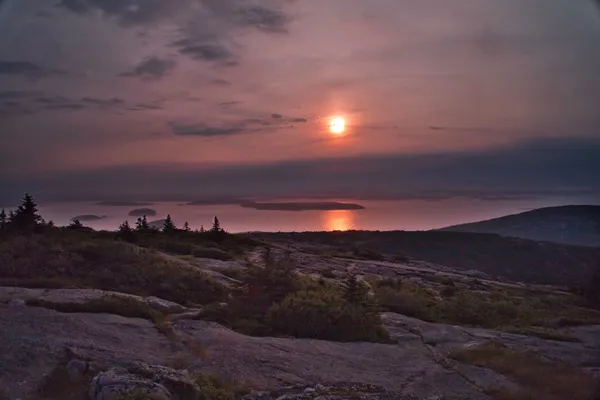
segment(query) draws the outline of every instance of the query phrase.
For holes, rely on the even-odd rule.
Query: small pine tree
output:
[[[10,220],[10,225],[19,231],[29,232],[33,232],[36,227],[44,223],[43,218],[39,215],[37,205],[32,196],[26,193],[16,211],[17,212],[12,213]]]
[[[206,231],[203,226],[202,224],[199,231],[199,233],[205,233]]]
[[[213,225],[210,231],[212,233],[218,233],[222,232],[221,225],[220,227],[220,222],[217,216],[215,216],[213,220]]]
[[[364,306],[368,301],[368,291],[364,284],[363,284],[358,280],[356,275],[351,275],[344,281],[343,285],[344,295],[344,299],[348,302],[357,305]]]
[[[135,230],[139,232],[145,232],[150,231],[150,227],[146,216],[144,215],[143,217],[139,217],[136,222],[136,228]]]
[[[169,234],[173,233],[178,230],[177,229],[169,213],[167,215],[164,221],[162,229],[163,233]]]
[[[68,228],[73,229],[80,229],[84,228],[84,225],[79,221],[81,220],[76,219],[72,221],[68,227]]]
[[[183,226],[183,230],[186,232],[190,232],[191,230],[189,225],[187,221],[186,221]]]
[[[2,228],[6,226],[8,222],[8,217],[4,209],[4,207],[0,212],[0,228]]]
[[[131,242],[135,240],[135,235],[134,231],[131,227],[127,220],[126,220],[122,223],[121,223],[118,229],[117,236],[118,237],[126,241]]]

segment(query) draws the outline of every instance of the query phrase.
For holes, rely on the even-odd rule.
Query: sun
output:
[[[332,118],[329,127],[330,132],[335,135],[342,135],[345,131],[346,123],[343,117],[337,116]]]

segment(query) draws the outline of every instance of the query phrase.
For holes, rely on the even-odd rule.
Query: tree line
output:
[[[8,214],[4,208],[0,210],[0,230],[4,232],[12,232],[25,234],[38,233],[43,232],[44,228],[51,228],[56,227],[52,221],[46,222],[39,212],[38,205],[30,194],[26,193],[21,200],[21,204],[14,210],[10,210]],[[225,230],[221,228],[220,221],[216,215],[213,219],[212,226],[209,230],[205,230],[203,226],[198,230],[192,231],[187,220],[184,224],[182,228],[178,228],[169,213],[163,222],[162,227],[158,228],[149,223],[146,216],[139,217],[135,223],[135,227],[131,227],[128,221],[121,223],[117,230],[118,234],[125,237],[138,233],[154,233],[161,232],[165,234],[173,234],[179,232],[184,232],[207,233],[216,238],[226,234]],[[91,229],[82,224],[80,220],[75,219],[66,227],[69,229]]]

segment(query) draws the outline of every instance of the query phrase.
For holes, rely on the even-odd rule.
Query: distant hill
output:
[[[579,285],[587,282],[591,277],[595,268],[600,267],[600,248],[569,245],[488,234],[434,231],[409,232],[405,231],[349,231],[341,232],[267,233],[254,233],[253,237],[271,242],[290,243],[305,243],[325,255],[329,252],[333,254],[339,253],[338,249],[376,252],[389,259],[397,259],[399,254],[420,260],[464,270],[476,270],[484,272],[494,277],[504,277],[512,280],[533,283],[567,285]]]
[[[518,214],[472,223],[457,225],[444,228],[439,230],[446,231],[481,233],[493,233],[505,236],[517,237],[539,241],[550,241],[560,243],[591,246],[600,246],[600,206],[593,206],[566,206],[542,208]]]

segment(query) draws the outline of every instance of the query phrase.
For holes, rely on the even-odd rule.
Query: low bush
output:
[[[206,373],[195,373],[193,379],[200,389],[200,396],[194,400],[233,400],[244,395],[249,393],[248,389],[236,384],[230,382],[215,375]]]
[[[331,290],[323,291],[302,291],[290,294],[281,302],[270,307],[266,318],[268,326],[277,334],[289,336],[339,341],[345,342],[358,341],[387,342],[389,338],[381,323],[379,313],[362,305],[350,303],[339,294]]]
[[[406,283],[400,286],[400,289],[396,289],[387,282],[385,280],[383,285],[375,285],[375,292],[376,300],[380,307],[385,310],[428,321],[435,321],[435,316],[434,311],[437,303],[430,293],[418,286]]]
[[[233,256],[227,252],[223,250],[216,248],[204,247],[196,246],[192,249],[191,253],[193,257],[202,258],[206,258],[215,259],[223,261],[228,261],[233,259]]]
[[[356,279],[348,279],[347,284],[342,286],[337,283],[314,279],[307,276],[300,276],[295,273],[293,260],[286,256],[276,259],[267,254],[265,258],[265,267],[260,267],[249,264],[246,269],[235,274],[240,283],[223,309],[219,304],[206,307],[202,318],[211,319],[245,334],[263,336],[267,335],[288,336],[343,341],[387,341],[387,334],[381,324],[379,313],[366,296],[366,287]]]

